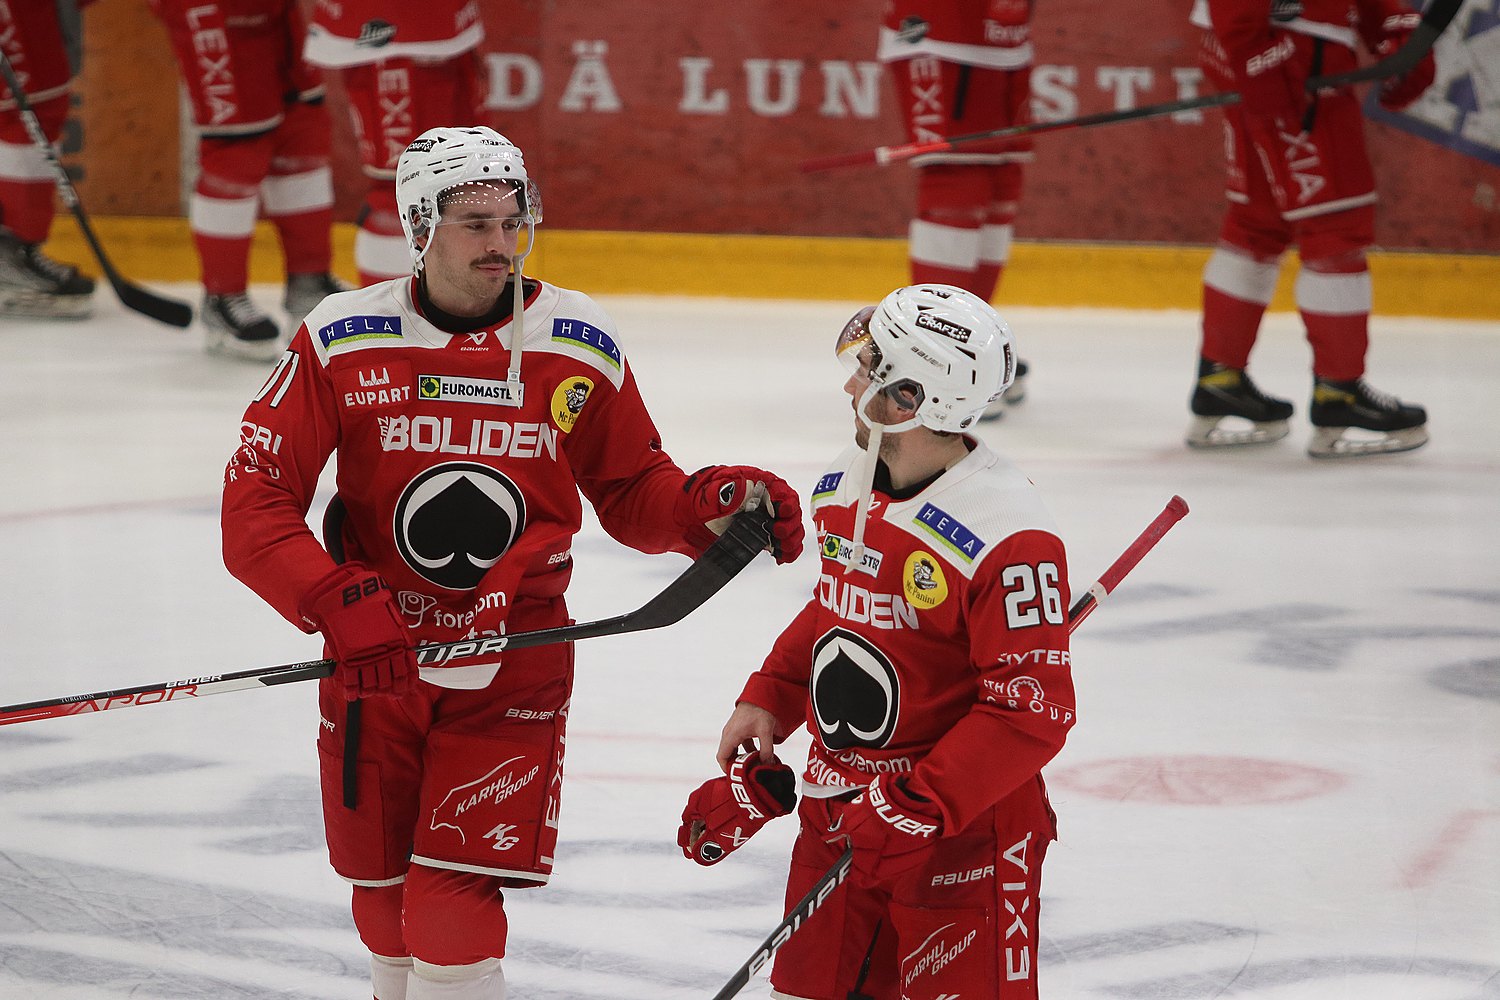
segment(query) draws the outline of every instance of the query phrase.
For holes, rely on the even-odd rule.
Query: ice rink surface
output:
[[[1004,309],[1033,368],[1028,401],[980,435],[1031,474],[1059,519],[1080,593],[1176,493],[1193,509],[1073,638],[1080,724],[1047,774],[1062,833],[1045,866],[1040,974],[1044,998],[1479,1000],[1500,994],[1500,324],[1376,319],[1370,381],[1430,409],[1431,444],[1413,454],[1334,464],[1305,457],[1308,356],[1294,316],[1272,316],[1251,365],[1260,385],[1297,403],[1291,438],[1256,451],[1203,455],[1182,447],[1197,341],[1195,314]],[[365,956],[348,915],[346,888],[325,864],[316,784],[314,687],[298,685],[0,728],[0,999],[367,998]],[[205,357],[198,339],[126,313],[101,289],[98,317],[82,325],[6,321],[0,328],[0,611],[4,642],[0,705],[316,658],[319,641],[298,632],[225,573],[218,553],[218,489],[243,408],[270,367]],[[702,870],[679,857],[674,836],[686,794],[714,773],[711,752],[742,681],[806,597],[817,570],[813,552],[788,568],[762,558],[701,610],[667,630],[580,643],[557,871],[549,888],[507,894],[512,936],[505,970],[513,998],[709,998],[776,924],[792,820],[774,823],[724,865]],[[764,464],[806,492],[852,431],[831,342],[857,304],[604,297],[671,455],[688,470],[714,462]],[[590,524],[578,540],[571,610],[580,621],[632,610],[684,569],[686,559],[629,552]],[[767,995],[761,978],[741,995]]]

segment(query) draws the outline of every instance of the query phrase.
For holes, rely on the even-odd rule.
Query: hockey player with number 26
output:
[[[609,534],[640,551],[699,555],[715,538],[721,521],[755,499],[771,504],[774,555],[782,563],[796,558],[803,544],[802,511],[796,493],[774,474],[745,466],[712,466],[686,476],[664,451],[611,318],[586,295],[522,276],[522,265],[543,211],[519,148],[488,127],[429,129],[399,157],[397,188],[415,274],[330,296],[313,309],[244,415],[241,445],[225,471],[223,547],[229,570],[299,628],[323,633],[337,672],[320,684],[320,755],[327,839],[334,870],[352,884],[354,922],[370,953],[376,1000],[500,1000],[507,931],[503,889],[543,885],[552,871],[573,660],[571,644],[546,645],[419,671],[411,646],[564,626],[570,620],[563,596],[572,572],[571,539],[581,525],[580,490]],[[324,522],[326,550],[304,523],[324,466],[337,454],[337,495]]]
[[[854,403],[855,442],[816,485],[811,501],[822,565],[813,595],[745,685],[722,734],[716,757],[724,774],[694,792],[683,815],[678,841],[687,857],[704,865],[721,861],[771,818],[798,808],[800,824],[785,894],[789,911],[851,846],[852,874],[780,948],[771,977],[773,996],[795,1000],[842,1000],[846,998],[1035,997],[1040,867],[1056,827],[1039,770],[1059,751],[1075,718],[1066,612],[1069,602],[1065,549],[1036,489],[1023,474],[968,432],[1015,376],[1015,348],[1010,328],[985,301],[952,285],[920,285],[899,289],[851,318],[838,342],[838,354],[852,373],[844,387]],[[796,807],[792,773],[772,748],[805,723],[813,738]]]

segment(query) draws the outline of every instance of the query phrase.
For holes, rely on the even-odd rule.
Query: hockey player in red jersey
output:
[[[1065,549],[1037,491],[1022,473],[966,432],[1012,380],[1015,365],[1012,332],[988,304],[955,286],[921,285],[897,290],[851,319],[839,341],[839,355],[854,372],[844,387],[854,402],[856,442],[817,483],[811,498],[822,567],[812,598],[776,641],[762,667],[749,678],[722,733],[716,759],[726,774],[697,790],[684,813],[678,843],[698,863],[715,863],[792,804],[787,772],[772,749],[805,723],[812,735],[785,903],[791,909],[851,845],[853,874],[780,949],[771,978],[776,998],[831,1000],[860,996],[933,1000],[942,997],[1036,997],[1039,872],[1056,827],[1039,771],[1061,748],[1075,717],[1066,612],[1069,602]]]
[[[269,217],[279,233],[287,274],[283,303],[292,331],[321,298],[344,287],[330,273],[333,192],[329,162],[331,147],[321,77],[299,57],[305,26],[296,0],[150,0],[168,31],[199,131],[199,169],[188,216],[206,290],[199,314],[209,350],[259,360],[273,359],[286,343],[277,324],[251,301],[247,293],[251,244],[257,217]]]
[[[931,142],[1030,122],[1033,0],[887,0],[876,56],[888,66],[910,142]],[[962,149],[916,157],[910,162],[917,170],[917,214],[908,227],[911,280],[915,283],[938,282],[959,286],[987,301],[992,300],[1009,257],[1022,190],[1023,164],[1032,161],[1033,142],[1029,137],[965,145]],[[1007,393],[986,414],[993,419],[1024,398],[1028,367],[1023,360]]]
[[[400,0],[316,0],[304,53],[309,62],[341,76],[368,188],[358,219],[354,256],[362,285],[407,274],[407,250],[395,198],[396,160],[415,135],[446,122],[481,120],[482,90],[477,48],[484,36],[477,0],[425,0],[421,4]]]
[[[521,275],[542,206],[519,149],[489,128],[435,128],[414,139],[399,159],[397,190],[416,274],[328,297],[310,314],[244,415],[241,446],[227,467],[222,516],[225,559],[230,571],[303,631],[321,631],[339,668],[321,687],[319,744],[328,845],[334,870],[352,884],[354,923],[370,951],[376,1000],[498,1000],[508,927],[502,890],[546,884],[552,871],[573,661],[572,645],[550,645],[418,671],[410,646],[564,625],[581,491],[610,535],[640,551],[699,554],[715,539],[714,525],[756,495],[770,500],[777,561],[792,561],[803,546],[802,512],[795,491],[759,468],[713,466],[685,476],[663,450],[613,321],[588,296]],[[337,454],[337,516],[325,521],[326,551],[304,523],[323,468]]]
[[[0,77],[0,315],[82,319],[91,314],[94,281],[79,274],[75,267],[52,260],[40,249],[48,238],[55,211],[55,180],[45,151],[37,146],[26,129],[17,103],[4,80]],[[0,44],[48,141],[58,141],[68,112],[72,76],[58,4],[51,0],[0,0]]]
[[[1315,458],[1358,456],[1415,449],[1427,441],[1425,410],[1373,389],[1364,380],[1372,291],[1365,253],[1374,240],[1375,181],[1366,149],[1359,100],[1350,87],[1307,94],[1306,80],[1356,69],[1358,40],[1380,57],[1396,51],[1420,20],[1398,0],[1199,0],[1192,19],[1204,30],[1202,60],[1207,76],[1218,89],[1239,91],[1241,103],[1224,108],[1228,206],[1217,246],[1205,269],[1199,375],[1189,406],[1194,415],[1186,443],[1199,448],[1274,442],[1287,435],[1292,404],[1261,392],[1245,371],[1263,314],[1274,293],[1283,251],[1295,243],[1301,262],[1294,295],[1312,352],[1313,389],[1309,415],[1315,431],[1308,452]],[[1398,110],[1416,100],[1435,77],[1430,51],[1409,73],[1383,82],[1378,98],[1385,107]]]

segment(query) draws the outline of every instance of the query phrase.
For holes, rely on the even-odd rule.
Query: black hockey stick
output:
[[[847,878],[852,866],[853,850],[849,847],[811,888],[716,995],[712,1000],[729,1000],[740,992],[754,975],[770,961],[779,949]],[[1070,635],[1094,609],[1188,511],[1187,503],[1179,496],[1174,495],[1163,510],[1084,594],[1074,602],[1068,613],[1068,630]]]
[[[117,271],[101,246],[83,209],[79,198],[52,145],[47,138],[8,58],[0,48],[0,73],[9,88],[24,126],[35,145],[44,153],[54,177],[60,195],[70,210],[109,283],[120,300],[127,308],[166,324],[186,328],[192,322],[193,312],[189,305],[178,300],[159,295],[129,281]]]
[[[719,591],[771,543],[770,514],[763,507],[736,514],[723,534],[675,580],[638,610],[612,618],[490,638],[419,647],[416,651],[418,663],[426,665],[443,664],[470,657],[575,640],[650,630],[677,623]],[[0,726],[49,718],[95,712],[329,677],[335,672],[335,660],[323,659],[93,693],[0,708]]]
[[[1230,91],[1130,109],[1099,113],[1051,122],[1036,122],[958,136],[943,140],[878,147],[872,150],[807,159],[798,165],[802,172],[812,173],[835,169],[865,166],[883,166],[908,160],[922,155],[952,151],[957,147],[975,142],[1097,126],[1157,117],[1205,108],[1236,104],[1242,99],[1238,92]],[[1309,92],[1402,75],[1410,71],[1428,52],[1455,15],[1464,0],[1433,0],[1407,41],[1398,51],[1363,68],[1343,73],[1309,78],[1305,86]]]

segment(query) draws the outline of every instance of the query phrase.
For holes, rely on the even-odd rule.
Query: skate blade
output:
[[[18,317],[49,319],[87,319],[93,314],[93,295],[55,295],[28,289],[10,289],[0,292],[0,315]]]
[[[1289,432],[1288,421],[1253,422],[1218,416],[1194,416],[1184,441],[1189,447],[1199,449],[1231,448],[1269,444],[1286,437]],[[1232,421],[1228,427],[1219,426],[1226,419]]]
[[[280,356],[284,349],[284,338],[278,337],[255,341],[245,341],[235,337],[231,333],[208,327],[205,331],[204,350],[210,355],[227,357],[248,361],[262,363],[274,360]]]
[[[1309,457],[1321,459],[1357,458],[1383,454],[1391,454],[1414,450],[1423,446],[1430,439],[1424,427],[1419,427],[1376,433],[1382,435],[1375,437],[1348,437],[1347,432],[1352,429],[1334,427],[1316,428],[1313,438],[1308,447]]]

